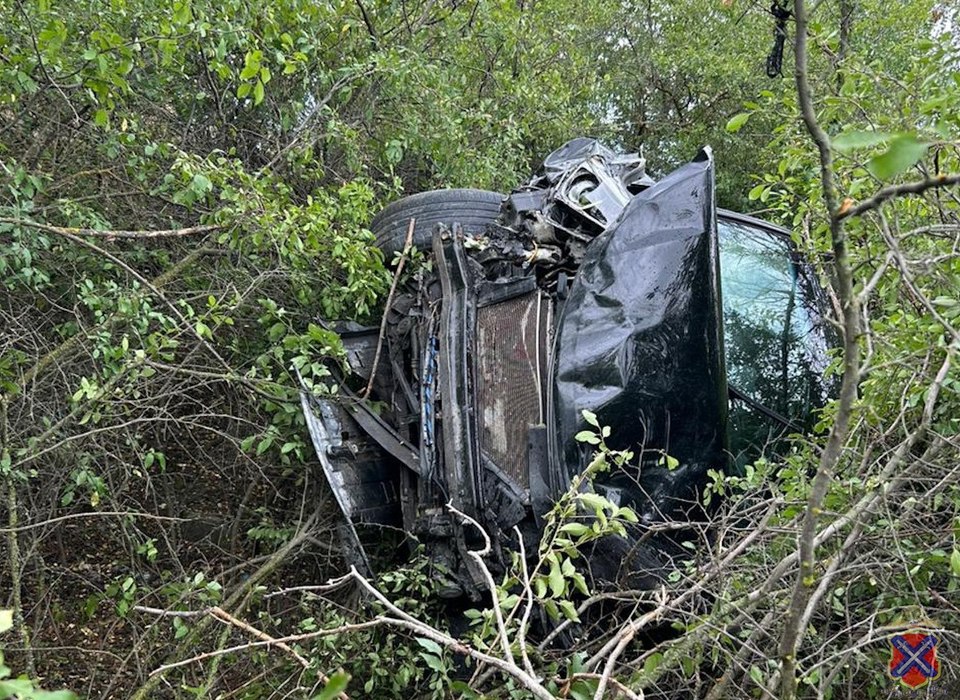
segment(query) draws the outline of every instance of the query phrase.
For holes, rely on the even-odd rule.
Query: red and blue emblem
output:
[[[939,639],[934,635],[921,632],[910,632],[890,637],[890,644],[892,653],[888,668],[890,677],[901,682],[906,687],[914,691],[940,676],[940,663],[937,657],[937,646]]]

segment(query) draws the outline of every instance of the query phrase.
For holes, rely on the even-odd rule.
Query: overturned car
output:
[[[549,156],[531,181],[507,195],[477,190],[442,190],[413,195],[390,205],[370,224],[384,253],[408,255],[410,242],[420,251],[416,274],[407,274],[391,297],[381,327],[339,326],[351,372],[335,397],[302,393],[307,422],[320,463],[342,510],[346,559],[366,571],[384,532],[398,532],[420,544],[448,577],[447,596],[476,596],[483,586],[465,553],[476,545],[477,535],[450,514],[447,503],[479,522],[502,550],[513,547],[514,528],[535,540],[544,514],[590,459],[590,446],[576,440],[587,409],[611,430],[608,445],[637,453],[637,464],[605,474],[592,486],[615,503],[632,506],[640,521],[628,537],[610,538],[590,555],[596,578],[638,586],[657,582],[675,549],[676,537],[646,532],[656,523],[703,520],[701,497],[710,470],[728,473],[774,449],[788,433],[806,430],[832,390],[825,373],[831,337],[824,295],[810,266],[797,254],[786,231],[747,216],[715,209],[714,166],[709,149],[656,183],[646,175],[643,160],[635,154],[617,154],[592,139],[576,139]]]

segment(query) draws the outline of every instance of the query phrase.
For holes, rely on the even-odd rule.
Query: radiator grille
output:
[[[480,308],[477,315],[477,347],[478,389],[481,435],[481,450],[522,488],[529,488],[527,462],[527,434],[529,425],[543,423],[539,375],[545,378],[547,365],[545,349],[548,345],[549,301],[540,297],[539,292],[533,292],[503,302]]]

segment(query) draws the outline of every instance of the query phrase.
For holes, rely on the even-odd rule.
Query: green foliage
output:
[[[336,678],[351,680],[346,692],[352,695],[389,698],[427,697],[448,698],[454,672],[453,658],[430,639],[412,638],[384,626],[356,632],[322,637],[311,643],[308,652],[326,668],[343,669],[331,676],[329,688]],[[434,566],[421,552],[407,565],[384,573],[377,578],[376,584],[398,607],[416,618],[429,620],[444,629],[444,614],[436,594],[442,578],[434,570]],[[354,620],[353,614],[346,610],[340,611],[321,600],[304,602],[303,613],[309,615],[299,623],[303,631],[334,628]]]
[[[623,467],[633,459],[633,452],[610,449],[604,440],[611,433],[608,426],[599,427],[595,414],[583,410],[585,421],[596,428],[596,432],[582,431],[577,440],[596,446],[594,456],[584,472],[575,477],[566,491],[544,516],[544,527],[535,558],[530,563],[523,561],[519,552],[513,552],[512,565],[497,589],[497,603],[505,617],[508,634],[514,639],[526,636],[531,604],[542,610],[555,624],[563,620],[580,623],[577,602],[593,593],[580,565],[585,548],[592,542],[605,537],[624,537],[627,533],[627,527],[639,521],[632,508],[618,506],[593,490],[593,481],[600,474]],[[498,633],[493,609],[471,610],[466,613],[474,626],[473,642],[481,648],[492,648]]]
[[[350,678],[349,674],[342,671],[338,671],[332,675],[326,683],[322,691],[313,697],[311,700],[331,700],[337,697],[347,689]]]

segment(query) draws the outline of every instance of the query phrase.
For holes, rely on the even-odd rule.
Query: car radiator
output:
[[[548,298],[535,291],[478,309],[475,359],[481,451],[520,488],[529,489],[527,446],[529,425],[541,425],[544,421],[544,395],[551,327],[552,305]]]

